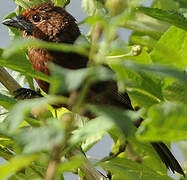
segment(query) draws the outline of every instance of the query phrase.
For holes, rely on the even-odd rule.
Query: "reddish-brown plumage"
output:
[[[79,29],[76,23],[74,18],[62,8],[56,7],[51,3],[44,3],[36,6],[32,7],[24,12],[21,16],[27,21],[33,23],[33,32],[29,34],[26,30],[22,30],[23,37],[28,38],[35,38],[40,39],[46,41],[58,43],[73,43],[79,37],[80,33]],[[74,53],[66,53],[54,51],[50,51],[43,49],[37,49],[30,47],[28,53],[28,55],[34,69],[42,72],[50,76],[50,73],[47,66],[47,62],[52,62],[65,68],[73,69],[77,69],[86,67],[87,62],[87,58]],[[41,80],[36,79],[37,82],[41,89],[48,93],[49,84]],[[33,18],[34,14],[40,16],[40,21],[34,22]]]

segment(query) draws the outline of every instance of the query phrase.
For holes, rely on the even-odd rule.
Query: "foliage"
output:
[[[43,179],[46,175],[46,170],[56,154],[60,155],[54,179],[63,179],[63,172],[77,172],[81,178],[85,175],[79,168],[84,164],[84,157],[79,154],[69,159],[67,154],[76,149],[87,151],[107,133],[114,140],[113,151],[116,156],[107,156],[103,159],[97,159],[94,165],[102,167],[107,172],[111,172],[115,180],[125,179],[131,180],[146,179],[160,179],[165,180],[173,179],[168,176],[166,168],[149,143],[153,141],[162,141],[170,143],[187,139],[187,77],[186,73],[187,43],[187,22],[186,18],[187,4],[185,0],[153,0],[151,7],[144,7],[141,0],[82,0],[82,8],[88,16],[80,23],[89,26],[90,32],[86,35],[79,38],[74,45],[49,43],[38,40],[25,40],[20,37],[20,32],[12,28],[10,30],[11,42],[9,46],[0,50],[0,65],[20,73],[24,78],[24,84],[28,83],[31,88],[36,88],[32,78],[37,78],[51,83],[50,94],[43,97],[24,101],[16,100],[9,94],[5,94],[3,89],[0,89],[0,102],[2,113],[6,108],[7,115],[1,117],[0,130],[0,156],[7,162],[0,164],[0,179],[18,180],[23,179]],[[90,61],[88,68],[77,70],[69,70],[50,64],[51,76],[49,77],[42,73],[33,70],[27,56],[27,49],[31,46],[66,52],[74,52],[88,57]],[[87,104],[84,100],[92,83],[113,80],[117,81],[120,93],[128,92],[134,108],[138,107],[139,111],[129,111],[110,106]],[[81,94],[72,105],[71,112],[64,108],[56,110],[50,105],[56,103],[70,105],[70,100],[64,96],[59,96],[55,94],[72,92],[78,90]],[[14,0],[18,7],[16,13],[19,14],[25,9],[42,2],[46,2],[50,0]],[[122,33],[124,28],[133,30],[128,42],[124,42],[117,32],[122,28]],[[90,110],[96,117],[91,120],[81,116],[82,109]],[[53,0],[56,6],[64,7],[73,2],[69,0]],[[121,147],[126,147],[127,141],[132,147],[131,154],[121,151]],[[133,124],[140,117],[144,117],[144,121],[137,130]],[[102,65],[109,65],[115,74]],[[15,13],[11,13],[6,18],[13,17]],[[137,162],[137,156],[141,160],[141,164]]]

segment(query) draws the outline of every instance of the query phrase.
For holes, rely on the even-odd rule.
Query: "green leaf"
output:
[[[69,52],[73,52],[87,56],[88,54],[88,50],[83,47],[71,44],[61,43],[56,44],[58,43],[47,42],[39,40],[28,40],[21,38],[23,39],[17,39],[10,44],[5,50],[3,54],[3,57],[8,57],[15,54],[19,49],[25,49],[32,46],[33,47],[40,48],[44,48],[50,50],[58,51]]]
[[[161,104],[152,106],[148,111],[148,118],[144,120],[144,121],[138,130],[137,135],[137,136],[140,140],[151,141],[163,141],[170,142],[182,140],[187,139],[187,124],[186,120],[187,114],[187,106],[182,104],[168,102]]]
[[[34,70],[33,69],[31,64],[28,59],[27,59],[24,51],[18,51],[18,49],[16,53],[11,55],[11,56],[5,58],[5,57],[0,56],[0,65],[7,68],[11,69],[15,71],[17,71],[25,75],[26,75],[43,80],[47,82],[50,82],[50,77],[38,71]]]
[[[48,98],[34,98],[36,99],[28,100],[24,100],[17,103],[12,109],[6,118],[5,121],[8,125],[9,132],[14,132],[24,120],[25,116],[28,115],[31,110],[32,109],[34,108],[35,109],[43,107],[47,106],[45,105],[51,102],[52,104],[52,98],[46,99]],[[45,114],[47,114],[46,111]]]
[[[160,39],[151,53],[151,57],[154,62],[156,62],[164,64],[171,64],[182,69],[183,71],[185,67],[186,69],[187,64],[186,60],[187,56],[187,40],[186,42],[187,36],[187,32],[182,29],[175,27],[171,27]]]
[[[141,12],[146,14],[147,15],[162,21],[164,21],[171,24],[176,26],[185,30],[187,30],[187,19],[181,14],[176,11],[168,11],[160,9],[154,8],[143,7],[139,7],[138,10]]]
[[[0,146],[1,144],[0,149],[0,157],[4,159],[4,160],[8,160],[13,157],[13,155],[9,150],[8,151],[6,146],[5,148],[2,144],[4,143],[0,142]],[[2,141],[2,140],[1,139],[1,141]],[[7,139],[7,141],[8,141],[8,140]],[[5,142],[5,144],[6,144],[6,143]],[[7,144],[8,144],[8,143],[7,142]]]
[[[53,0],[55,6],[58,6],[64,8],[70,3],[70,0]]]
[[[51,68],[52,80],[50,88],[50,92],[56,94],[60,94],[74,91],[81,87],[81,85],[85,82],[86,78],[89,78],[90,76],[90,80],[93,82],[101,81],[114,80],[114,73],[110,70],[109,69],[104,67],[88,68],[84,68],[76,70],[72,70],[63,68],[59,66],[52,64],[51,63]],[[92,75],[94,74],[97,74],[97,76]]]
[[[139,70],[138,68],[134,69],[130,67],[127,65],[128,63],[127,61],[123,61],[123,62],[111,64],[112,69],[117,73],[119,82],[121,83],[130,95],[132,95],[133,101],[139,105],[143,105],[143,107],[147,107],[147,105],[149,105],[157,103],[163,100],[162,89],[162,81],[161,77],[157,76],[152,72],[147,72]],[[140,101],[145,98],[150,101]],[[133,64],[134,63],[130,62],[129,63]]]
[[[96,1],[94,0],[82,0],[82,5],[81,3],[82,8],[84,11],[85,12],[90,16],[93,16],[96,10]]]
[[[27,117],[25,117],[25,120],[30,126],[35,127],[40,127],[42,123],[40,123],[42,122],[33,118]]]
[[[187,86],[186,86],[178,81],[176,81],[174,82],[165,88],[163,92],[164,96],[167,99],[165,100],[171,101],[175,101],[185,103],[187,104]]]
[[[155,0],[152,5],[153,8],[157,8],[167,10],[178,10],[179,8],[179,3],[176,1],[182,1],[180,0],[164,0],[166,1],[159,0]]]
[[[0,94],[0,105],[7,109],[11,109],[11,108],[17,101],[13,98],[6,96],[2,94]]]
[[[21,37],[21,33],[20,30],[15,28],[9,27],[9,34],[10,40],[14,40],[16,38],[20,38]],[[11,12],[11,13],[4,17],[3,20],[11,18],[17,15],[16,14],[15,12]]]
[[[87,137],[85,140],[85,141],[82,142],[81,147],[82,148],[84,152],[86,152],[90,149],[99,141],[105,136],[107,132],[105,131],[102,131],[98,132],[92,135]]]
[[[144,108],[142,107],[148,108],[155,104],[157,104],[160,102],[157,99],[151,96],[150,95],[143,92],[139,91],[135,89],[133,89],[127,88],[128,96],[129,94],[132,104],[133,104],[139,107]]]
[[[135,31],[143,35],[148,35],[155,39],[159,39],[162,34],[167,30],[169,26],[168,23],[163,22],[159,21],[158,20],[148,16],[142,13],[137,12],[135,16],[131,19],[130,19],[126,22],[125,23],[121,22],[120,25],[122,27],[130,29]]]
[[[113,122],[112,122],[105,117],[103,116],[99,116],[101,117],[98,117],[94,119],[93,119],[87,123],[86,124],[84,127],[80,128],[77,130],[75,132],[72,136],[69,142],[71,142],[71,144],[76,144],[87,139],[88,138],[93,137],[91,136],[95,136],[95,134],[102,133],[106,132],[108,130],[114,126]]]
[[[18,156],[12,159],[7,163],[3,163],[5,164],[0,165],[0,171],[1,177],[0,175],[0,180],[4,180],[6,177],[12,173],[14,173],[31,164],[32,162],[33,161],[37,159],[37,156],[35,155],[30,155],[28,156]]]
[[[55,94],[61,94],[71,92],[78,89],[83,83],[88,75],[89,71],[87,68],[76,70],[72,70],[66,69],[56,65],[52,64],[51,63],[51,68],[52,80],[50,88],[50,93]]]
[[[177,1],[179,3],[181,8],[183,8],[187,9],[187,4],[186,0],[174,0]]]
[[[135,129],[133,122],[133,121],[137,120],[140,116],[140,112],[135,112],[126,110],[122,110],[118,108],[110,106],[100,106],[90,105],[89,108],[93,113],[99,116],[103,116],[105,118],[109,121],[115,123],[120,130],[121,130],[125,137],[129,137],[134,135]]]
[[[160,158],[155,150],[151,145],[150,143],[143,142],[139,141],[135,138],[131,138],[129,141],[130,145],[134,148],[133,149],[138,157],[140,157],[141,161],[141,162],[144,166],[151,167],[153,170],[159,172],[157,173],[167,174],[168,170],[165,165]]]
[[[30,129],[28,132],[28,129],[24,130],[23,130],[17,135],[15,137],[16,142],[18,143],[23,150],[21,151],[24,153],[34,153],[42,151],[46,151],[52,148],[52,146],[54,146],[58,145],[63,141],[64,133],[61,127],[61,125],[59,121],[54,119],[50,121],[57,121],[59,122],[54,122],[50,124],[50,127],[46,126],[40,127],[41,128],[36,128]],[[55,126],[58,124],[59,127]]]
[[[98,163],[100,166],[107,169],[114,174],[113,180],[122,180],[126,179],[131,180],[137,180],[139,179],[144,180],[148,180],[152,179],[157,180],[163,179],[161,180],[171,180],[171,178],[166,175],[162,175],[153,170],[149,167],[148,167],[136,162],[122,158],[115,158],[115,159],[105,163]]]
[[[76,45],[80,45],[79,46],[87,48],[89,50],[91,46],[91,44],[88,40],[86,36],[87,35],[82,34],[75,40],[74,44]]]
[[[3,20],[11,18],[17,15],[16,14],[15,12],[11,12],[11,13],[4,17]]]
[[[130,44],[139,44],[139,45],[147,47],[151,50],[153,49],[157,41],[153,38],[149,36],[143,35],[137,33],[133,33],[130,37]]]
[[[61,172],[66,172],[70,171],[71,172],[76,170],[80,167],[84,160],[83,156],[81,155],[77,155],[75,156],[74,156],[66,162],[61,163],[58,167],[58,171]]]
[[[50,0],[31,0],[33,1],[27,0],[14,0],[16,4],[17,4],[24,8],[25,9],[27,9],[40,3],[46,2],[50,2]]]
[[[170,77],[180,81],[181,82],[183,82],[186,87],[187,85],[187,76],[185,72],[181,71],[170,66],[156,65],[158,64],[145,65],[134,63],[128,61],[127,63],[127,61],[123,63],[123,67],[124,66],[129,69],[141,72],[145,72],[158,73],[158,74],[166,77]]]

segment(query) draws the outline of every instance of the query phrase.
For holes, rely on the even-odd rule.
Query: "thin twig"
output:
[[[109,156],[105,157],[99,161],[102,162],[103,162],[111,160],[115,158],[122,153],[125,152],[126,148],[128,144],[127,141],[124,145],[120,146],[120,147],[117,153],[113,154],[115,153],[111,153]]]

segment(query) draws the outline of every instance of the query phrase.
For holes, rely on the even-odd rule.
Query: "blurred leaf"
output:
[[[9,27],[9,36],[11,41],[14,41],[16,38],[20,38],[21,37],[21,33],[20,30],[19,30],[15,28]]]
[[[154,38],[155,39],[159,39],[162,34],[168,29],[169,25],[169,24],[164,22],[158,21],[158,20],[148,16],[142,13],[137,12],[133,18],[128,20],[127,22],[123,23],[123,21],[120,22],[120,26],[126,28],[130,29],[142,34],[143,35],[148,35]]]
[[[93,144],[94,145],[99,141],[106,135],[106,131],[101,131],[99,132],[98,132],[91,136],[86,138],[85,141],[82,142],[81,147],[85,153],[86,152],[91,148],[92,148]]]
[[[129,1],[119,0],[106,0],[105,5],[109,11],[110,11],[113,16],[116,16],[123,12],[125,9],[127,12],[128,2]]]
[[[13,98],[6,96],[2,94],[0,94],[0,105],[7,109],[10,109],[17,101]]]
[[[134,104],[136,106],[143,108],[143,107],[148,108],[155,104],[157,104],[160,102],[157,99],[151,96],[150,95],[135,89],[133,89],[127,88],[128,96],[129,94],[132,104]]]
[[[18,51],[20,49],[25,49],[32,46],[33,47],[40,48],[44,48],[50,50],[58,51],[69,52],[73,52],[87,56],[88,55],[88,51],[84,48],[79,45],[80,46],[70,44],[62,43],[58,43],[47,42],[40,40],[31,40],[21,39],[17,39],[11,43],[5,50],[3,54],[3,57],[8,57],[12,55]]]
[[[83,20],[84,23],[90,25],[94,25],[97,21],[97,23],[101,23],[103,26],[103,27],[107,28],[108,26],[107,27],[108,19],[104,16],[102,16],[98,14],[97,15],[91,16],[86,17],[84,21]]]
[[[21,72],[22,74],[26,75],[43,80],[47,82],[50,82],[50,77],[38,71],[32,69],[32,65],[31,64],[26,57],[24,52],[22,51],[18,51],[13,55],[12,55],[7,58],[3,58],[5,57],[0,56],[0,64],[1,66],[9,68],[15,71]]]
[[[59,66],[52,64],[51,65],[52,80],[50,88],[50,92],[56,94],[60,94],[64,93],[71,92],[80,88],[87,78],[91,77],[91,81],[93,82],[102,81],[112,80],[114,79],[114,75],[112,71],[107,68],[103,67],[89,68],[84,68],[76,70],[72,70],[63,68]],[[97,74],[97,76],[90,76],[93,74]]]
[[[152,106],[148,111],[148,118],[144,120],[144,121],[138,130],[137,135],[137,136],[140,140],[151,141],[164,141],[169,142],[182,140],[187,139],[187,124],[186,120],[187,114],[187,106],[182,104],[168,102],[161,104]]]
[[[155,46],[157,41],[155,41],[157,40],[151,37],[146,35],[142,35],[138,33],[133,33],[130,37],[130,44],[138,44],[146,47],[145,48],[149,47],[147,48],[150,48],[147,50],[152,50]]]
[[[35,119],[30,117],[26,117],[24,118],[27,123],[33,127],[40,127],[42,123],[41,122],[41,121]]]
[[[15,136],[16,142],[19,143],[20,147],[23,149],[23,153],[33,153],[42,151],[46,151],[50,149],[54,146],[58,145],[62,142],[64,134],[62,133],[64,133],[62,129],[59,120],[58,122],[54,122],[56,121],[58,121],[54,119],[50,121],[55,121],[49,125],[51,126],[50,127],[44,126],[39,128],[35,128],[31,129],[28,131],[28,129],[24,130],[22,130],[19,134]],[[58,128],[57,126],[58,123]]]
[[[174,0],[177,1],[179,3],[181,8],[187,8],[187,4],[186,0]]]
[[[28,83],[29,87],[31,90],[35,90],[34,82],[32,77],[28,76],[26,76],[24,77],[24,81],[26,81]]]
[[[112,122],[105,117],[103,116],[99,116],[101,117],[98,117],[94,119],[93,119],[87,123],[86,124],[84,127],[80,128],[77,130],[75,132],[72,136],[70,140],[71,144],[76,144],[87,139],[88,138],[93,136],[98,133],[102,133],[106,131],[114,126],[113,122]]]
[[[12,12],[10,13],[6,16],[3,18],[3,20],[11,18],[17,15],[16,14],[15,12]]]
[[[81,45],[79,46],[84,47],[88,49],[88,51],[91,45],[86,36],[82,34],[75,40],[74,44],[77,45]]]
[[[37,159],[37,156],[35,155],[31,155],[27,156],[18,156],[14,158],[13,158],[7,163],[3,163],[5,164],[0,165],[0,171],[1,177],[0,175],[0,180],[4,180],[6,177],[12,173],[14,173],[31,164],[32,162],[33,161]]]
[[[9,34],[10,40],[15,40],[13,39],[18,38],[22,35],[21,34],[20,30],[15,28],[9,27],[8,26],[9,32]],[[4,17],[3,20],[11,18],[15,16],[16,16],[16,12],[11,12],[11,13]]]
[[[108,51],[110,52],[107,53],[107,57],[118,55],[124,55],[128,54],[127,55],[131,54],[132,46],[131,48],[128,44],[118,37],[118,38],[113,41],[109,44],[110,46]]]
[[[134,135],[135,129],[133,122],[133,121],[137,120],[140,116],[140,112],[136,112],[125,110],[120,109],[115,107],[109,106],[102,106],[96,105],[98,106],[92,105],[90,105],[89,108],[93,113],[99,116],[101,116],[105,118],[110,122],[111,122],[115,123],[120,130],[121,130],[125,137],[129,137]]]
[[[70,0],[53,0],[55,6],[58,6],[64,8],[70,3]]]
[[[183,84],[177,81],[174,82],[165,88],[163,92],[164,94],[164,98],[165,96],[166,100],[171,101],[175,101],[185,103],[187,104],[187,86],[186,86]]]
[[[59,165],[58,170],[60,172],[69,172],[67,171],[71,172],[78,169],[82,164],[84,160],[83,156],[81,155],[75,155],[77,156],[73,156],[70,160],[69,158],[68,162],[64,162]]]
[[[160,9],[154,8],[143,7],[139,7],[138,10],[143,13],[159,20],[164,21],[171,24],[176,26],[185,30],[187,30],[187,21],[185,17],[181,14],[176,11],[168,11]]]
[[[96,1],[94,0],[82,0],[82,4],[81,5],[83,10],[90,16],[94,15],[94,14],[96,10]]]
[[[110,136],[114,142],[115,144],[112,146],[115,147],[114,146],[118,148],[117,151],[115,151],[117,153],[119,149],[119,145],[118,145],[120,142],[120,145],[125,142],[124,141],[123,139],[121,143],[121,139],[123,138],[118,139],[120,138],[118,137],[122,137],[122,132],[119,131],[119,127],[118,129],[117,126],[113,126],[115,127],[112,127],[112,129],[110,129],[107,131]],[[111,149],[115,150],[114,149],[114,148]]]
[[[17,4],[24,8],[25,9],[27,9],[40,3],[45,2],[50,2],[50,0],[31,0],[33,1],[27,0],[14,0],[16,4]]]
[[[149,105],[157,103],[163,100],[162,89],[162,81],[161,77],[157,76],[152,72],[146,72],[138,68],[134,69],[128,66],[127,67],[128,61],[124,61],[119,63],[115,63],[115,62],[111,64],[112,69],[117,73],[118,77],[118,79],[124,87],[129,93],[135,102],[144,107],[148,107],[146,106]],[[132,63],[133,62],[129,62],[129,64]]]
[[[55,94],[61,94],[71,92],[78,89],[82,84],[84,82],[88,75],[89,71],[87,68],[76,70],[72,70],[63,68],[59,66],[52,64],[51,63],[51,67],[52,79],[53,79],[51,83],[50,89],[50,93]]]
[[[151,58],[152,58],[154,62],[158,62],[164,64],[171,64],[182,69],[183,71],[187,64],[186,60],[187,56],[187,40],[186,42],[187,36],[187,32],[179,28],[175,27],[171,27],[160,39],[151,53]]]
[[[122,158],[114,158],[116,159],[109,161],[111,162],[99,163],[97,164],[110,171],[114,175],[113,178],[115,180],[122,180],[126,179],[131,180],[148,180],[152,179],[157,180],[163,179],[161,180],[171,180],[171,178],[166,175],[162,175],[160,174],[148,167],[136,162]]]
[[[4,159],[4,160],[8,160],[13,157],[13,153],[10,152],[7,147],[3,147],[1,142],[0,144],[0,157]]]
[[[129,141],[130,145],[134,148],[133,149],[137,155],[138,156],[140,157],[141,161],[141,163],[145,166],[150,167],[155,171],[156,171],[161,174],[167,174],[168,170],[165,165],[160,158],[157,153],[153,148],[150,143],[143,142],[139,141],[135,138],[131,138]]]
[[[158,73],[158,74],[166,77],[170,77],[178,80],[181,82],[183,82],[186,87],[187,85],[187,74],[186,76],[185,72],[181,71],[170,66],[163,66],[155,64],[145,65],[134,63],[127,61],[129,62],[125,61],[127,62],[123,62],[122,66],[124,66],[129,69],[134,70],[141,72],[151,72],[152,74],[154,73]]]
[[[157,8],[167,10],[178,10],[179,8],[179,4],[180,3],[176,2],[181,0],[164,0],[166,1],[160,0],[155,0],[152,5],[153,8]]]
[[[45,98],[34,98],[36,99],[29,100],[25,100],[21,101],[16,104],[8,115],[5,121],[8,125],[9,132],[11,132],[15,131],[24,120],[25,116],[28,115],[31,110],[38,109],[42,107],[45,107],[47,103],[51,103],[49,102],[54,98],[49,99]]]
[[[108,12],[104,5],[105,1],[106,0],[82,0],[81,5],[82,8],[85,13],[88,14],[89,17],[94,17],[96,15],[100,15],[104,17],[102,18],[106,18],[103,16],[107,15]]]

